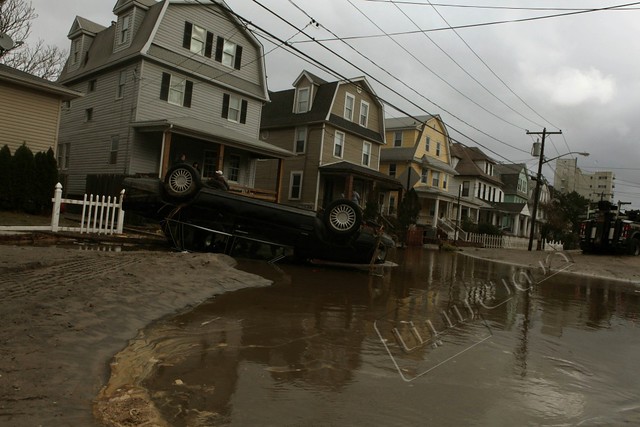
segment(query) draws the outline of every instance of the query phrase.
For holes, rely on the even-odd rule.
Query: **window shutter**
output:
[[[213,42],[213,33],[209,32],[207,32],[206,41],[205,52],[205,56],[210,58],[212,54]]]
[[[234,67],[235,69],[239,70],[241,65],[242,50],[242,46],[238,45],[236,47],[236,51]]]
[[[248,101],[246,100],[242,100],[241,104],[241,108],[240,123],[245,124],[246,122],[248,105]]]
[[[221,37],[217,37],[216,49],[215,56],[215,60],[219,62],[223,61],[222,60],[223,49],[224,43],[224,39]]]
[[[187,49],[190,49],[191,40],[192,32],[192,24],[189,22],[185,21],[185,25],[183,39],[183,47]]]
[[[170,83],[171,75],[167,73],[162,73],[162,79],[161,86],[160,99],[166,101],[168,100],[168,96]]]
[[[186,82],[185,88],[185,92],[183,106],[190,108],[191,106],[193,83],[194,82],[187,80]]]
[[[230,95],[228,94],[224,94],[223,97],[222,116],[222,118],[228,119],[228,111],[229,107]]]

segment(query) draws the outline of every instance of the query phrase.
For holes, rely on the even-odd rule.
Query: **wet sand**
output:
[[[94,401],[110,375],[109,363],[116,354],[148,324],[162,317],[187,310],[201,302],[222,293],[248,287],[270,285],[266,279],[234,269],[234,260],[224,255],[175,253],[144,251],[120,252],[85,251],[44,247],[0,245],[0,308],[3,326],[0,330],[0,426],[68,425],[73,426],[99,425],[92,414]],[[567,256],[572,260],[569,271],[640,284],[640,257],[582,255],[578,252],[569,252]],[[467,248],[460,254],[538,268],[543,255],[539,252]],[[152,415],[141,413],[138,407],[128,407],[122,399],[118,414],[111,414],[109,425],[139,425],[151,419]],[[131,401],[141,397],[125,392],[115,397]],[[120,372],[122,384],[127,382],[126,372]]]
[[[11,246],[0,245],[0,309],[2,324],[0,331],[0,426],[85,426],[98,425],[92,414],[93,401],[108,378],[110,360],[139,330],[155,320],[190,308],[215,295],[247,287],[268,286],[270,282],[255,275],[236,270],[234,259],[223,255],[174,253],[143,251],[117,252],[84,251],[46,247]],[[137,425],[133,412],[129,412],[130,423],[121,425]]]

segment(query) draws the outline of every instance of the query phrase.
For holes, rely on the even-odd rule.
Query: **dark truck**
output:
[[[636,256],[640,255],[640,223],[630,220],[625,216],[620,213],[620,204],[617,206],[607,201],[599,201],[595,218],[589,219],[581,222],[580,227],[580,247],[583,253],[623,253]]]
[[[145,216],[160,219],[164,233],[171,244],[179,250],[206,252],[220,252],[235,256],[267,259],[271,261],[287,258],[297,261],[316,261],[346,264],[384,264],[389,249],[395,246],[393,240],[378,226],[363,220],[362,213],[359,206],[349,200],[341,199],[333,201],[321,212],[309,210],[257,199],[227,191],[226,186],[218,180],[203,181],[197,171],[188,164],[178,164],[168,170],[164,182],[156,178],[125,178],[125,210],[137,212]]]

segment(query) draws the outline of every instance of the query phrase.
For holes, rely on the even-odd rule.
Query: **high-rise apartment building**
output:
[[[574,191],[593,202],[604,200],[613,201],[615,185],[614,183],[615,177],[612,171],[600,171],[592,173],[584,173],[577,165],[577,158],[571,159],[557,159],[554,177],[554,188],[562,193],[569,193]]]

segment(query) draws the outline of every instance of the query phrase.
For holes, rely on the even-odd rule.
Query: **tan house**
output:
[[[438,115],[422,115],[424,116],[392,118],[386,120],[386,136],[387,144],[382,150],[380,171],[399,180],[402,184],[404,191],[414,188],[421,202],[421,210],[418,218],[417,225],[432,227],[437,227],[442,219],[446,220],[453,217],[453,207],[456,196],[450,190],[456,171],[451,165],[450,140],[446,126]],[[389,208],[388,213],[394,213],[401,198],[402,193],[391,193],[386,204]]]
[[[79,97],[81,94],[56,83],[46,80],[4,65],[0,63],[0,115],[2,122],[0,129],[0,147],[7,144],[13,154],[23,143],[34,153],[46,151],[50,148],[56,151],[58,140],[58,129],[62,103]]]
[[[316,210],[341,197],[346,197],[356,201],[363,209],[368,201],[380,202],[389,191],[398,189],[400,185],[396,179],[379,172],[380,151],[384,143],[384,113],[382,104],[365,78],[361,77],[343,81],[328,82],[309,72],[303,71],[293,83],[293,89],[270,93],[271,102],[263,107],[261,130],[261,139],[280,148],[294,152],[296,156],[285,159],[282,163],[282,185],[279,202]],[[260,162],[259,169],[260,182],[267,181],[269,176],[277,174],[276,163],[272,162]]]

